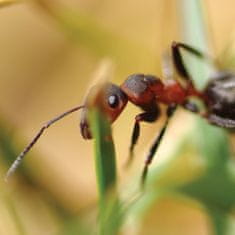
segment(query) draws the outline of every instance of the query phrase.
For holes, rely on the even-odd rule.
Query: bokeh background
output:
[[[138,1],[134,0],[81,0],[39,1],[22,1],[2,6],[0,10],[0,105],[1,117],[0,121],[1,143],[0,174],[2,179],[9,164],[30,140],[43,123],[58,114],[82,103],[86,93],[102,60],[106,58],[110,59],[115,67],[110,79],[117,84],[121,84],[128,75],[137,72],[155,74],[162,77],[161,62],[163,53],[169,49],[172,41],[182,40],[181,12],[179,6],[181,1],[161,0]],[[80,135],[79,124],[79,114],[75,113],[48,130],[24,161],[23,166],[7,184],[0,180],[0,235],[25,234],[78,234],[74,228],[79,225],[78,218],[94,221],[97,197],[97,193],[92,141],[84,141]],[[180,201],[174,198],[164,198],[150,209],[146,216],[138,226],[132,221],[122,230],[123,234],[159,234],[163,235],[174,234],[209,234],[207,216],[199,205]],[[153,125],[144,124],[142,137],[136,150],[136,159],[129,171],[123,168],[127,155],[134,117],[139,110],[130,104],[113,126],[114,141],[117,152],[118,174],[120,188],[125,188],[138,178],[144,161],[143,157],[163,120]],[[226,48],[233,48],[235,15],[234,11],[235,1],[204,0],[204,9],[208,31],[209,45],[214,58],[220,58]],[[186,132],[190,129],[192,115],[180,110],[174,119],[166,138],[159,152],[159,159],[152,164],[161,164]]]

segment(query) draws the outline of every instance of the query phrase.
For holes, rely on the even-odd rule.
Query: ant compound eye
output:
[[[113,123],[121,113],[122,111],[125,107],[128,101],[128,97],[126,95],[121,89],[120,87],[114,84],[110,83],[109,83],[107,87],[106,92],[104,98],[105,103],[103,104],[104,108],[104,111],[111,123]]]
[[[119,99],[117,95],[110,95],[108,98],[108,103],[111,108],[116,108],[119,104]]]

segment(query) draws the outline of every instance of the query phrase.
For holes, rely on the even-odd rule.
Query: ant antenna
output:
[[[78,106],[67,111],[57,116],[44,124],[32,140],[18,156],[12,164],[7,172],[5,177],[5,181],[7,182],[9,178],[16,170],[22,161],[24,157],[30,150],[38,140],[46,129],[50,127],[53,124],[68,115],[80,109],[85,107],[83,104],[82,106]]]

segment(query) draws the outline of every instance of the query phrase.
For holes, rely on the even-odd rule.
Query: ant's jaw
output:
[[[80,124],[80,128],[82,136],[84,139],[92,139],[92,137],[89,126],[87,122],[88,121],[82,121]]]

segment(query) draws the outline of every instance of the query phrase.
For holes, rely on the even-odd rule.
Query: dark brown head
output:
[[[109,121],[112,123],[115,121],[127,104],[128,98],[125,94],[120,88],[120,87],[114,84],[110,83],[103,89],[102,99],[98,99],[98,100],[95,105],[99,106],[100,110],[106,114]],[[89,106],[88,108],[87,102],[86,102],[85,103],[85,108],[82,110],[81,117],[80,125],[81,133],[84,139],[91,139],[92,137],[87,119],[87,113]],[[89,92],[87,97],[86,100],[87,101],[88,100],[90,95],[93,95],[94,89],[97,87],[93,87]]]

